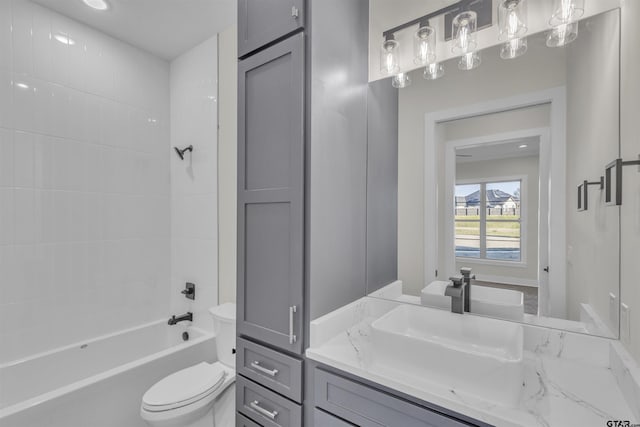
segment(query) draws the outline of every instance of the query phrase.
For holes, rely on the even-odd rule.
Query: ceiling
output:
[[[477,161],[496,160],[501,159],[539,156],[540,147],[539,138],[535,137],[529,138],[522,138],[515,140],[507,141],[491,144],[483,144],[471,147],[456,150],[456,163],[465,163]],[[521,145],[527,145],[523,148],[520,148]]]
[[[111,8],[103,13],[87,7],[81,0],[32,0],[37,3],[107,34],[151,53],[166,60],[172,60],[187,50],[232,25],[236,20],[236,0],[107,0]]]

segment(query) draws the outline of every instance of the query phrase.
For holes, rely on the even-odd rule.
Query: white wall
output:
[[[523,181],[522,194],[522,205],[526,224],[521,231],[521,247],[523,258],[526,252],[526,264],[519,266],[500,265],[485,263],[475,263],[471,260],[457,260],[456,265],[457,271],[462,267],[471,267],[480,281],[484,278],[500,277],[507,283],[525,284],[537,283],[538,277],[538,209],[539,185],[538,156],[458,163],[456,167],[456,180],[472,180],[493,177],[508,176],[512,177],[519,176],[526,178],[526,187]],[[451,211],[447,212],[451,215]]]
[[[584,180],[597,181],[604,173],[604,165],[618,157],[619,125],[619,13],[612,12],[588,19],[580,24],[579,38],[567,47],[567,190],[567,315],[570,320],[580,320],[580,303],[589,303],[609,329],[615,334],[618,328],[618,311],[609,312],[609,294],[619,296],[619,208],[604,206],[604,192],[593,186],[588,189],[589,202],[588,211],[577,212],[577,185]],[[589,72],[598,69],[597,73]]]
[[[414,83],[409,89],[399,91],[399,128],[398,239],[398,278],[403,281],[407,294],[424,287],[424,176],[425,114],[457,107],[565,85],[565,55],[562,49],[531,49],[525,56],[512,61],[501,60],[495,50],[483,53],[483,63],[479,68],[470,72],[461,72],[455,69],[455,64],[447,63],[447,75],[436,81],[425,81],[418,71],[411,73]],[[444,204],[443,191],[439,191],[440,205]],[[460,133],[455,137],[465,137]]]
[[[168,158],[169,70],[168,64],[132,47],[25,0],[1,0],[0,5],[0,343],[0,363],[157,319],[166,315],[168,310],[170,249],[169,234],[170,227]],[[50,36],[64,33],[71,37],[75,44],[63,44]]]
[[[219,113],[218,189],[218,223],[219,239],[218,243],[219,253],[219,303],[236,302],[237,252],[237,61],[237,24],[219,34],[219,103],[221,107]]]
[[[640,363],[640,275],[638,271],[640,240],[640,174],[635,167],[627,167],[624,172],[623,203],[621,210],[621,301],[630,307],[630,318],[631,330],[628,338],[623,336],[622,340],[634,356],[637,362]],[[637,24],[637,18],[640,14],[640,2],[633,0],[625,0],[622,7],[621,67],[621,154],[624,159],[631,160],[640,155],[640,123],[638,119],[640,112],[640,79],[640,57],[637,52],[640,45],[640,29]]]
[[[171,62],[171,145],[180,149],[193,144],[193,153],[186,153],[184,161],[171,149],[171,236],[172,248],[171,271],[171,313],[179,315],[189,311],[193,312],[195,325],[208,329],[212,329],[212,319],[206,309],[218,304],[217,179],[217,126],[218,122],[217,75],[217,36],[213,36]],[[185,288],[185,282],[196,283],[196,301],[187,300],[180,292]]]

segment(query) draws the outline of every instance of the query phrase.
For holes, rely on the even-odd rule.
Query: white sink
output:
[[[415,387],[424,387],[424,382],[435,383],[450,390],[459,396],[470,395],[482,400],[507,406],[515,406],[519,399],[523,382],[523,325],[494,319],[458,314],[416,306],[404,305],[392,310],[372,323],[373,362],[384,368],[407,373],[415,379]]]
[[[522,321],[524,316],[524,312],[523,293],[518,291],[471,285],[471,299],[470,304],[471,312],[477,314],[511,320]],[[431,307],[439,308],[447,310],[451,310],[451,297],[444,295],[446,287],[451,283],[446,281],[434,281],[424,288],[421,293],[421,304]]]

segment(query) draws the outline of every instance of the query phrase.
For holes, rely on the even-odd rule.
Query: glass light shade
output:
[[[415,32],[413,40],[414,40],[414,61],[416,64],[423,65],[429,64],[435,61],[436,55],[436,42],[435,31],[432,27],[426,26],[422,26]]]
[[[567,24],[578,20],[584,13],[584,0],[554,0],[553,12],[549,22],[551,26],[555,27],[561,24]]]
[[[399,73],[392,78],[392,86],[395,88],[403,88],[407,87],[411,85],[411,79],[407,73]]]
[[[500,57],[503,59],[512,59],[523,55],[527,50],[527,37],[521,38],[515,38],[510,40],[506,42],[501,46],[500,53]]]
[[[499,37],[500,40],[509,40],[522,37],[527,31],[527,0],[501,0],[498,7],[498,15]]]
[[[394,40],[385,40],[381,46],[380,59],[380,70],[382,74],[387,75],[396,74],[399,70],[399,43]]]
[[[460,70],[467,71],[477,68],[481,63],[481,58],[479,52],[468,52],[460,57],[460,59],[458,63],[458,67]]]
[[[426,66],[423,75],[424,78],[428,80],[436,80],[444,75],[444,66],[440,63],[431,63]]]
[[[560,47],[572,42],[577,38],[578,34],[578,22],[573,22],[566,24],[561,24],[551,29],[547,35],[546,45],[549,47]]]
[[[455,54],[465,54],[474,51],[477,46],[476,36],[477,20],[477,14],[473,11],[467,11],[461,13],[454,17],[452,24],[453,43],[452,52]]]

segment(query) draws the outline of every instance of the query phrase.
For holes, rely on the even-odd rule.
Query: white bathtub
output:
[[[154,383],[163,377],[175,371],[202,361],[215,361],[215,334],[191,327],[187,329],[182,325],[170,326],[162,320],[8,363],[0,365],[0,427],[56,427],[145,426],[144,422],[139,418],[139,407],[142,394]],[[189,341],[183,341],[182,333],[186,330],[189,334]]]

